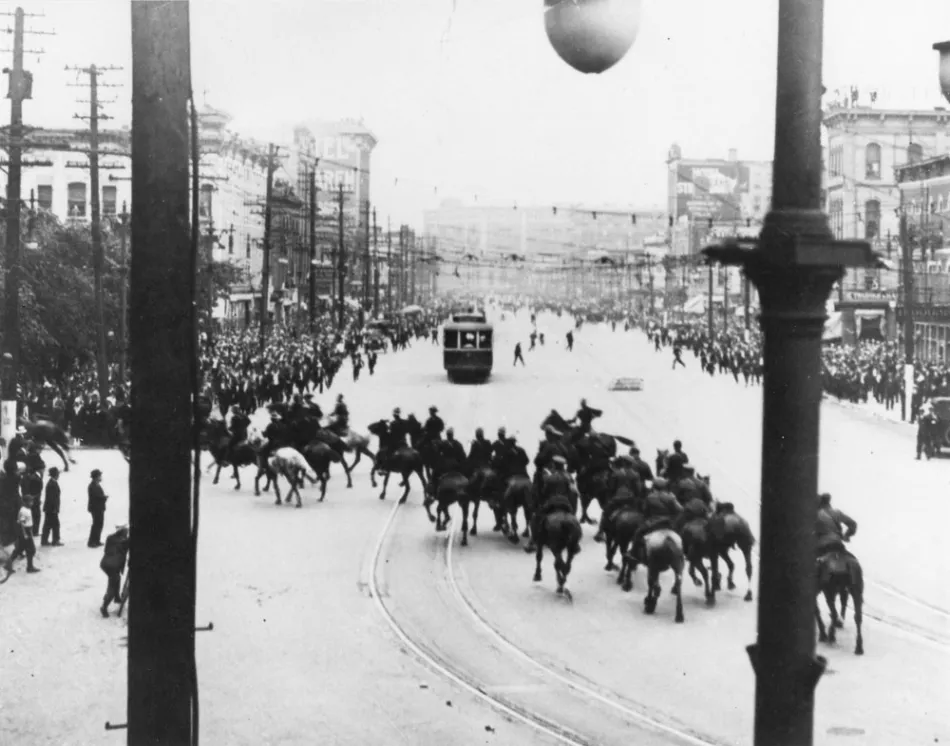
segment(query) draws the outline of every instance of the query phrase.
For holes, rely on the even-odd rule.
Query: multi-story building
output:
[[[834,235],[840,239],[867,239],[879,249],[885,248],[888,237],[896,238],[898,231],[898,212],[900,193],[895,174],[895,168],[932,158],[947,151],[950,146],[950,113],[942,109],[926,110],[897,110],[879,109],[866,106],[844,106],[837,104],[824,111],[824,179],[826,198],[826,208]]]
[[[737,149],[730,149],[726,159],[688,159],[683,157],[679,145],[673,144],[668,152],[668,212],[671,222],[671,246],[673,254],[695,254],[712,241],[715,235],[739,233],[739,229],[759,225],[770,207],[772,184],[772,161],[739,161]]]
[[[23,154],[30,161],[50,164],[25,167],[22,172],[21,198],[28,204],[32,194],[36,208],[49,211],[65,222],[69,220],[88,220],[91,212],[90,175],[88,156],[83,151],[89,148],[88,130],[58,129],[37,129],[28,134],[29,149]],[[99,132],[100,154],[100,207],[102,216],[108,220],[121,213],[123,204],[131,208],[131,187],[130,132],[128,128],[117,130],[103,130]],[[8,173],[4,170],[0,174],[0,182],[5,190]]]

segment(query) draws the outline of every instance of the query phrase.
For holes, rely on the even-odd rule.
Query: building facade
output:
[[[700,251],[717,235],[738,234],[742,228],[759,226],[770,208],[772,184],[772,161],[740,161],[736,149],[730,150],[726,159],[700,159],[684,158],[679,145],[675,144],[670,147],[667,160],[668,174],[668,212],[670,219],[672,253],[679,255],[695,254]]]

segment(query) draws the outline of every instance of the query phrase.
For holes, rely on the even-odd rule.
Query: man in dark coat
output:
[[[468,458],[470,466],[473,470],[490,466],[493,450],[492,443],[484,437],[484,432],[482,428],[476,428],[475,437],[471,444]]]
[[[88,497],[87,511],[92,515],[92,522],[87,547],[92,548],[102,547],[101,534],[103,529],[107,498],[101,485],[102,472],[98,469],[91,471],[91,481],[87,489]]]
[[[60,537],[60,524],[59,515],[61,504],[61,489],[58,481],[59,471],[55,466],[49,469],[49,478],[45,490],[45,500],[43,506],[43,510],[45,517],[42,530],[41,544],[45,546],[49,544],[50,535],[52,534],[52,546],[63,546]]]
[[[35,466],[29,467],[24,477],[22,484],[22,491],[24,495],[29,495],[32,499],[31,504],[32,524],[32,536],[40,536],[42,514],[41,505],[41,499],[43,491],[43,481],[40,470]]]
[[[668,491],[668,483],[665,479],[659,478],[654,481],[652,490],[647,496],[644,502],[644,511],[645,523],[638,531],[634,538],[630,553],[637,557],[644,538],[653,531],[663,528],[672,528],[673,521],[683,511],[682,507],[673,494]]]
[[[118,525],[116,531],[107,538],[103,557],[100,563],[100,567],[107,576],[107,587],[100,610],[102,616],[108,619],[108,607],[113,601],[121,605],[121,576],[125,569],[130,541],[128,525]]]
[[[551,461],[552,471],[543,477],[543,485],[539,496],[538,507],[531,519],[531,538],[524,551],[528,553],[536,551],[538,543],[544,541],[543,532],[543,522],[545,517],[556,512],[566,512],[574,515],[577,496],[576,488],[570,475],[566,470],[567,462],[563,456],[554,456]]]
[[[239,404],[234,404],[231,408],[232,416],[230,424],[230,428],[231,436],[229,440],[228,449],[229,453],[233,453],[238,444],[246,440],[248,431],[251,424],[249,417],[244,413]]]
[[[423,432],[426,441],[432,443],[439,441],[445,428],[444,422],[438,415],[438,408],[432,405],[429,409],[429,416],[423,426]]]

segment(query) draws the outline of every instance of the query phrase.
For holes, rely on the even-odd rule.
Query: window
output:
[[[444,345],[445,349],[454,349],[458,348],[458,340],[459,334],[457,330],[445,330],[444,335]]]
[[[37,195],[38,205],[40,209],[48,210],[52,210],[53,190],[52,185],[40,185],[37,189]]]
[[[492,332],[488,330],[478,332],[478,349],[491,349],[492,345]]]
[[[76,218],[85,217],[86,213],[86,184],[81,182],[68,183],[68,214],[70,218]]]
[[[102,215],[107,216],[113,216],[117,214],[117,207],[116,203],[117,199],[117,188],[114,186],[106,186],[102,188]]]
[[[923,147],[918,143],[912,143],[908,146],[907,153],[907,163],[912,164],[920,162],[923,158]]]
[[[870,143],[866,148],[866,178],[871,179],[879,179],[881,175],[881,146],[875,143]]]
[[[829,210],[830,226],[835,238],[839,239],[843,238],[843,227],[844,223],[843,208],[843,200],[839,197],[830,199]]]
[[[199,198],[199,218],[211,218],[212,202],[213,186],[209,184],[205,184],[201,186]]]
[[[830,176],[835,177],[839,177],[842,173],[843,153],[843,149],[840,145],[830,150],[829,165]]]
[[[868,200],[865,204],[865,213],[864,217],[865,227],[865,239],[872,240],[878,238],[880,234],[880,202],[877,200]]]

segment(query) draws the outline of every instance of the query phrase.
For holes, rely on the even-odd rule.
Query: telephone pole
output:
[[[89,76],[89,116],[75,114],[74,118],[90,121],[89,148],[84,151],[88,157],[88,165],[73,163],[66,164],[71,167],[88,167],[90,171],[90,211],[97,327],[97,367],[98,389],[100,400],[104,405],[109,393],[109,373],[105,324],[103,274],[104,264],[104,252],[102,243],[99,174],[100,168],[120,168],[120,166],[100,166],[99,133],[99,119],[112,119],[107,115],[100,113],[99,87],[119,87],[112,85],[99,83],[99,74],[122,69],[114,66],[97,66],[93,64],[87,67],[66,66],[66,70],[74,70]],[[71,84],[72,87],[86,87],[82,84]]]
[[[309,318],[309,327],[311,334],[315,331],[316,319],[316,225],[318,208],[317,203],[317,189],[315,176],[316,162],[309,174],[309,250],[310,264],[308,304]]]
[[[9,75],[8,97],[11,101],[11,116],[6,141],[2,143],[9,153],[7,193],[6,198],[5,293],[3,356],[6,369],[2,371],[2,392],[0,396],[0,435],[8,444],[15,435],[17,424],[17,388],[20,369],[21,345],[19,307],[20,254],[20,220],[22,177],[22,168],[26,166],[52,165],[51,162],[23,162],[23,150],[30,146],[24,142],[23,101],[32,98],[32,74],[23,67],[25,52],[40,54],[45,50],[24,50],[24,34],[49,35],[49,32],[27,31],[25,25],[26,12],[18,7],[12,15],[15,19],[12,68],[3,71]]]
[[[370,205],[367,199],[364,208],[365,217],[363,222],[366,228],[365,234],[363,292],[362,295],[364,308],[369,305],[371,282],[372,284],[370,245]]]
[[[268,148],[268,157],[264,219],[262,278],[261,301],[259,332],[259,348],[262,355],[266,345],[266,332],[268,317],[269,302],[270,262],[270,242],[271,236],[273,179],[276,168],[276,158],[278,147],[271,143]]]
[[[394,267],[392,257],[391,224],[391,220],[387,216],[387,287],[386,291],[387,295],[387,313],[393,314],[393,283],[395,276]]]
[[[380,272],[379,261],[378,238],[378,230],[376,210],[374,206],[372,213],[373,223],[372,227],[373,233],[374,274],[373,309],[373,314],[374,318],[378,316],[379,312],[379,295]]]
[[[195,745],[197,709],[195,669],[196,517],[191,499],[192,457],[189,445],[194,435],[192,391],[195,381],[194,360],[197,353],[193,305],[196,285],[189,214],[189,129],[188,100],[191,94],[188,3],[136,3],[131,4],[132,68],[132,239],[130,313],[133,437],[129,473],[130,517],[135,551],[129,554],[130,573],[137,579],[130,586],[128,640],[128,744]]]
[[[120,385],[124,385],[126,378],[127,356],[128,344],[127,340],[128,302],[128,287],[127,234],[130,217],[127,210],[127,204],[123,201],[122,212],[118,217],[120,221],[120,302],[119,334],[120,346],[119,369],[119,379]]]
[[[345,312],[345,289],[346,267],[346,257],[344,231],[344,200],[343,183],[341,179],[338,189],[338,238],[339,242],[338,257],[338,331],[342,333],[344,328]]]

